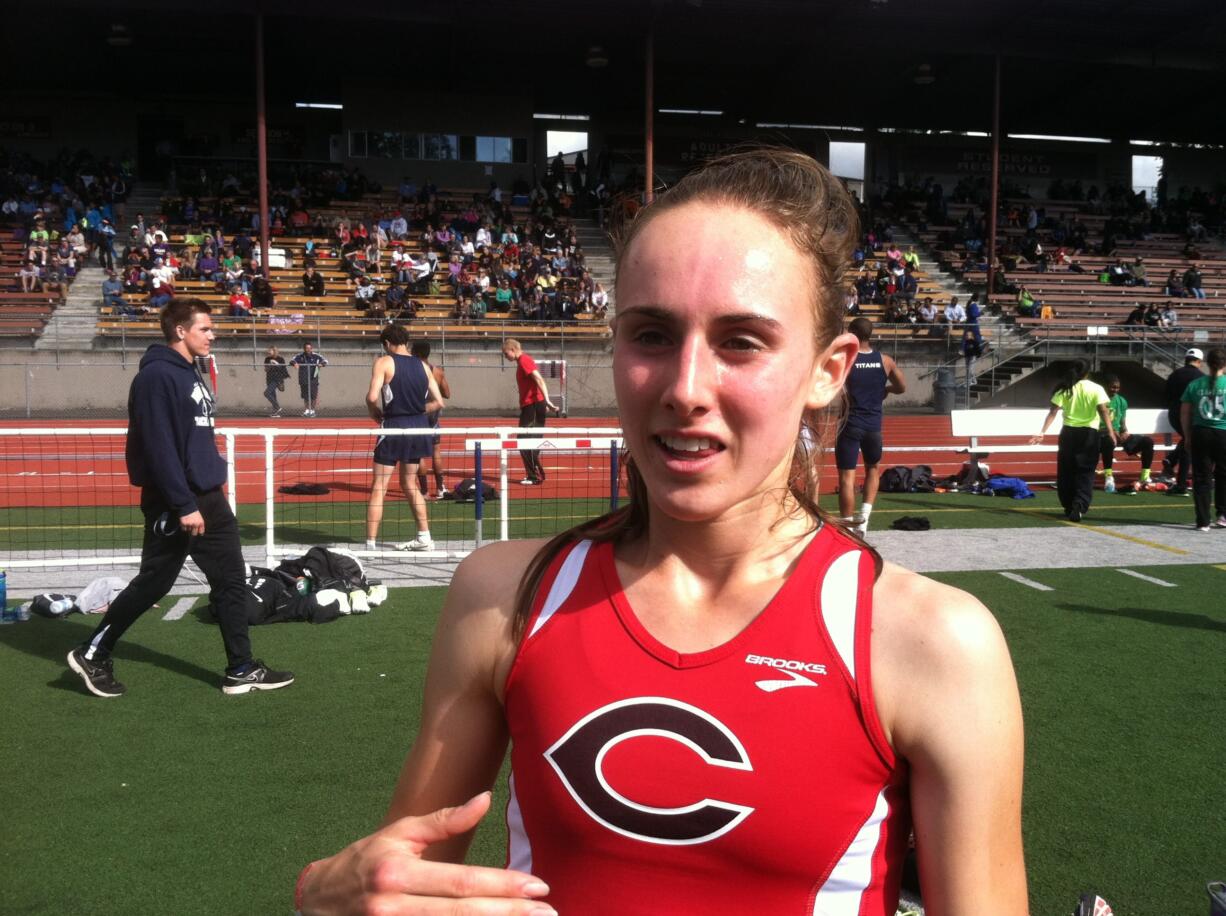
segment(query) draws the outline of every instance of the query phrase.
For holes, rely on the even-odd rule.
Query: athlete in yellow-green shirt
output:
[[[1074,360],[1052,393],[1051,406],[1039,434],[1030,440],[1032,444],[1040,444],[1058,413],[1063,413],[1063,424],[1059,434],[1057,458],[1057,492],[1067,520],[1078,522],[1088,511],[1092,500],[1094,474],[1099,458],[1099,428],[1101,423],[1113,447],[1117,444],[1117,433],[1112,427],[1108,406],[1111,400],[1102,386],[1088,379],[1089,367],[1085,360]]]

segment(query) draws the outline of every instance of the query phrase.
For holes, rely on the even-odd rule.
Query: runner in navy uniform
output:
[[[425,429],[430,427],[429,415],[441,409],[442,398],[434,378],[423,361],[408,352],[409,334],[403,326],[389,324],[379,336],[386,354],[375,361],[366,401],[370,416],[384,428],[405,429]],[[383,512],[384,499],[392,472],[399,464],[401,489],[410,503],[419,531],[414,540],[398,545],[398,549],[429,550],[433,547],[424,497],[417,485],[416,474],[421,459],[430,455],[432,436],[379,436],[374,452],[372,488],[367,512],[366,547],[374,550]]]
[[[877,492],[880,473],[878,467],[882,453],[882,405],[887,394],[902,394],[906,387],[905,379],[892,357],[871,349],[872,321],[862,317],[854,320],[847,327],[859,340],[859,352],[845,385],[848,402],[848,415],[836,443],[836,464],[839,471],[839,508],[842,519],[854,525],[862,536],[866,533],[869,519]],[[858,521],[854,516],[856,467],[862,453],[865,472],[863,499]]]

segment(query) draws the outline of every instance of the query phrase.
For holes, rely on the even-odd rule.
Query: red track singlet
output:
[[[619,584],[611,545],[584,541],[563,551],[548,570],[506,685],[506,708],[512,742],[511,798],[508,808],[508,866],[531,872],[551,885],[550,903],[564,914],[821,914],[825,916],[893,916],[911,822],[904,776],[882,732],[872,701],[869,669],[873,574],[872,557],[830,525],[813,537],[793,573],[758,617],[731,641],[708,651],[683,655],[661,644],[642,627]]]

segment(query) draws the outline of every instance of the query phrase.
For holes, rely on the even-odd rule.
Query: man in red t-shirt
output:
[[[556,412],[558,408],[550,399],[546,384],[533,359],[524,352],[518,340],[510,338],[505,341],[502,351],[503,358],[516,363],[516,378],[518,389],[518,402],[520,407],[519,424],[520,428],[545,427],[548,410]],[[523,485],[539,485],[545,481],[545,473],[541,464],[538,450],[520,450],[525,469],[525,478],[519,482]]]

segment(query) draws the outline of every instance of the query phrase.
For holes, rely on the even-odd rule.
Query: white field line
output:
[[[1159,586],[1168,587],[1177,587],[1175,583],[1172,583],[1128,569],[1117,569],[1118,572]]]
[[[178,620],[184,617],[196,602],[198,596],[187,596],[178,599],[170,610],[161,618],[165,621],[171,621]]]
[[[1053,588],[1015,573],[1009,572],[999,572],[1000,575],[1010,580],[1037,590],[1044,591],[1054,591]]]

